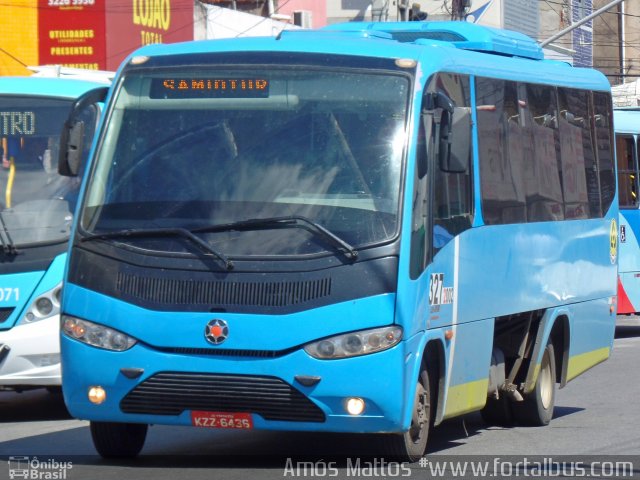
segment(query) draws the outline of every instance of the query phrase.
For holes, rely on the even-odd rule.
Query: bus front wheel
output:
[[[526,395],[523,402],[514,402],[512,406],[514,415],[519,423],[526,425],[539,426],[548,425],[552,418],[554,409],[555,399],[556,365],[553,343],[549,341],[546,346],[542,357],[539,374],[534,388],[530,393]]]
[[[385,451],[388,455],[401,461],[408,461],[413,462],[417,461],[425,454],[430,428],[433,422],[433,386],[430,382],[430,377],[425,367],[423,368],[416,386],[416,393],[412,410],[412,416],[410,429],[402,434],[391,434],[385,435],[386,446]]]
[[[146,437],[148,425],[143,424],[105,422],[92,422],[90,424],[90,429],[94,445],[98,453],[105,458],[131,458],[137,456],[143,447]]]

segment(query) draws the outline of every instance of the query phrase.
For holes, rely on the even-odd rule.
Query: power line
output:
[[[268,17],[264,17],[264,18],[251,27],[239,33],[236,37],[239,37],[256,27],[264,22],[269,19]],[[292,0],[287,0],[284,2],[275,9],[274,12],[277,12],[283,7],[291,1]]]
[[[27,67],[27,64],[26,64],[16,57],[4,49],[5,48],[0,47],[0,51],[2,52],[12,59],[17,62],[24,67]]]
[[[640,15],[635,15],[627,13],[616,12],[610,11],[606,11],[602,13],[605,14],[621,16],[625,16],[635,18],[640,18]],[[566,4],[561,2],[557,2],[552,0],[538,0],[540,4],[541,3],[544,2],[544,3],[557,5],[561,6],[565,6]]]

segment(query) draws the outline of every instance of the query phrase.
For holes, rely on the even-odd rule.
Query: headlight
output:
[[[63,333],[70,337],[89,345],[108,350],[117,351],[123,351],[127,350],[136,344],[137,340],[121,332],[89,321],[66,315],[62,315],[61,324]]]
[[[49,318],[60,313],[60,294],[62,287],[62,283],[59,283],[56,287],[40,295],[31,303],[23,316],[18,323],[18,325],[32,323]]]
[[[344,334],[332,337],[308,344],[304,348],[305,352],[315,358],[322,359],[336,359],[364,355],[388,349],[396,345],[402,339],[402,328],[397,326],[387,327],[361,331]]]

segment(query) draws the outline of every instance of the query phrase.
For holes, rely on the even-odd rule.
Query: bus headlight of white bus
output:
[[[60,310],[60,297],[62,286],[62,282],[53,288],[43,293],[33,300],[18,323],[18,325],[31,323],[46,319],[52,316],[59,314]]]
[[[309,344],[304,347],[305,352],[315,358],[322,359],[334,359],[351,357],[364,355],[385,350],[395,346],[402,338],[402,328],[398,326],[386,327],[352,332],[323,339]]]
[[[136,344],[137,340],[121,332],[89,321],[66,315],[63,315],[61,319],[62,331],[68,336],[89,345],[108,350],[117,351],[123,351],[127,350]]]

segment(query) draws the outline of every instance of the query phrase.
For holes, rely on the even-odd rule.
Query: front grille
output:
[[[164,415],[178,415],[187,410],[247,413],[255,413],[267,420],[318,422],[325,422],[325,416],[322,410],[298,390],[277,377],[194,373],[162,372],[151,377],[137,386],[122,399],[119,407],[125,413]]]
[[[175,354],[190,355],[217,356],[232,356],[256,358],[277,358],[288,354],[298,349],[298,347],[295,347],[283,350],[256,350],[234,349],[202,348],[180,347],[156,347],[157,350],[167,353]]]
[[[330,296],[331,292],[331,278],[326,277],[318,279],[303,281],[255,282],[211,281],[196,281],[192,279],[144,277],[128,273],[119,272],[117,277],[116,288],[121,294],[139,299],[163,304],[180,305],[189,305],[196,304],[203,305],[281,307],[291,306]]]
[[[6,321],[11,315],[14,309],[14,307],[10,307],[6,308],[0,308],[0,323],[2,323]]]

